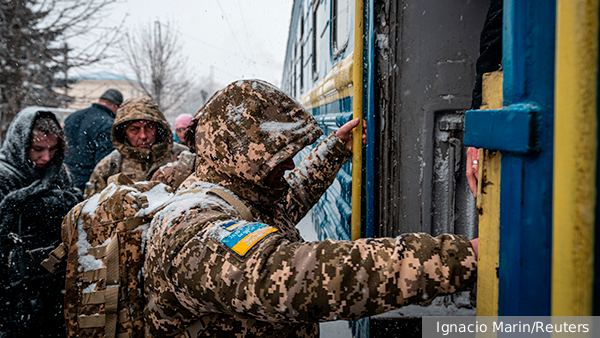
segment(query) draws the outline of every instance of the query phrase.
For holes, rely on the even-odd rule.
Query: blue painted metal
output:
[[[337,131],[341,126],[351,120],[353,115],[352,112],[346,112],[348,111],[339,113],[334,112],[330,112],[326,114],[314,115],[315,118],[325,134],[328,135],[329,133]],[[331,104],[335,104],[341,101],[347,99],[341,99],[343,100],[336,101]]]
[[[508,151],[502,153],[500,223],[499,316],[513,315],[550,315],[551,293],[552,196],[554,77],[554,61],[556,4],[554,0],[504,0],[503,58],[504,74],[504,106],[519,104],[529,104],[539,107],[539,112],[531,116],[531,133],[535,135],[534,153],[522,154]],[[496,143],[510,140],[497,140]]]
[[[344,113],[350,113],[350,116],[352,116],[352,95],[347,97],[343,98],[321,106],[311,109],[311,113],[315,116],[319,116]]]
[[[464,142],[466,146],[522,153],[527,153],[533,149],[537,142],[531,139],[533,135],[531,130],[535,114],[539,111],[539,107],[528,104],[516,104],[501,109],[493,110],[471,110],[466,112],[465,117],[465,127],[466,133],[464,137]]]
[[[505,0],[503,6],[503,60],[504,84],[503,94],[512,98],[513,102],[520,102],[523,98],[525,91],[525,73],[526,65],[524,61],[525,57],[529,52],[527,49],[527,33],[528,29],[525,22],[527,9],[527,1],[523,1]],[[520,55],[514,54],[518,51],[524,53]],[[530,21],[534,24],[534,20]]]
[[[375,125],[374,70],[375,48],[374,44],[375,40],[374,23],[374,0],[369,0],[365,6],[365,27],[367,32],[364,45],[365,49],[364,55],[365,59],[365,67],[364,94],[364,119],[367,124],[367,143],[364,148],[363,163],[363,168],[364,172],[363,179],[364,191],[362,204],[366,209],[362,214],[364,218],[363,225],[365,237],[370,238],[374,237],[374,216],[375,206],[374,195],[375,173],[374,162],[375,164]]]

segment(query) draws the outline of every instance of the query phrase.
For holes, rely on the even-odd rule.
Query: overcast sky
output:
[[[293,0],[127,0],[112,5],[106,14],[106,26],[116,26],[125,18],[124,30],[135,30],[142,24],[159,20],[164,23],[174,23],[180,33],[180,41],[183,45],[183,52],[188,58],[188,64],[194,73],[201,78],[208,77],[212,65],[215,82],[225,85],[240,78],[259,78],[280,86]],[[99,66],[74,72],[78,75],[103,70],[118,73],[118,65],[107,63]]]

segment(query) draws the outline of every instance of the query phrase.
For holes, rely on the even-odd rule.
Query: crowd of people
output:
[[[243,213],[233,213],[203,208],[165,208],[162,212],[170,215],[157,216],[149,232],[144,264],[145,325],[149,337],[174,337],[183,334],[200,320],[207,318],[197,336],[318,337],[318,322],[339,319],[351,320],[377,314],[443,294],[470,289],[476,281],[477,241],[449,234],[434,238],[426,234],[408,234],[393,238],[363,239],[352,242],[336,241],[304,242],[295,226],[331,185],[339,168],[351,157],[353,129],[362,127],[359,119],[350,121],[318,143],[296,169],[292,158],[305,147],[317,141],[322,133],[315,120],[300,104],[271,84],[257,80],[243,80],[234,82],[215,94],[195,115],[180,115],[175,122],[174,134],[159,107],[149,98],[123,100],[121,93],[114,89],[107,90],[92,107],[75,113],[66,120],[64,131],[52,112],[25,109],[17,115],[0,150],[0,264],[1,304],[0,337],[64,337],[64,263],[52,274],[39,265],[61,242],[61,221],[76,204],[103,191],[112,175],[121,174],[133,181],[157,180],[182,193],[197,193],[208,186],[225,191],[236,199],[221,202]],[[243,255],[235,250],[230,238],[261,233],[262,237],[251,243]]]

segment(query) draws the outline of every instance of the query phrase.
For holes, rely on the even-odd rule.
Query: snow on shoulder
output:
[[[150,215],[166,205],[175,194],[169,191],[169,187],[163,183],[159,183],[151,189],[141,194],[146,196],[148,201],[148,207],[141,209],[136,213],[135,217],[144,217]]]
[[[167,229],[173,226],[175,222],[180,221],[182,216],[192,209],[204,210],[208,210],[217,208],[228,214],[233,214],[237,215],[237,211],[232,206],[216,195],[209,193],[210,190],[215,189],[223,190],[231,195],[235,196],[231,191],[221,186],[201,181],[191,185],[188,189],[178,191],[176,195],[172,197],[166,205],[155,216],[152,221],[152,232],[160,231],[165,229],[157,229],[157,227],[166,227]],[[153,236],[151,233],[149,236]]]

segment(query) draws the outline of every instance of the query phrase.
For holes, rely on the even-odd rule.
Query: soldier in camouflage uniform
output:
[[[176,160],[178,155],[183,151],[188,149],[186,146],[173,142],[173,136],[167,121],[156,103],[146,97],[141,99],[129,100],[124,103],[118,111],[112,128],[111,137],[115,150],[100,161],[93,171],[87,186],[86,196],[89,197],[105,188],[108,177],[118,173],[122,172],[134,181],[141,181],[148,180],[159,167]],[[138,146],[127,132],[141,123],[152,125],[156,128],[155,140],[149,144]]]
[[[145,313],[148,337],[176,337],[187,331],[193,337],[318,337],[318,322],[340,319],[352,320],[381,313],[443,294],[469,289],[476,280],[476,257],[468,239],[453,235],[444,235],[434,238],[426,234],[407,234],[395,238],[361,239],[353,242],[341,241],[303,242],[295,226],[331,184],[338,170],[351,157],[349,133],[359,120],[350,122],[320,142],[302,163],[284,179],[283,170],[293,168],[290,159],[301,149],[317,140],[322,134],[315,120],[293,99],[269,84],[254,79],[234,82],[219,92],[199,111],[190,128],[195,130],[196,152],[196,171],[182,183],[174,199],[154,219],[149,236],[145,267],[145,294],[148,302]]]

